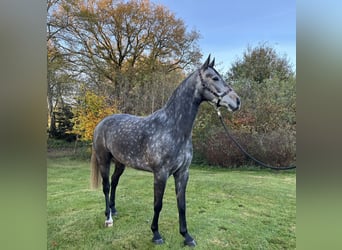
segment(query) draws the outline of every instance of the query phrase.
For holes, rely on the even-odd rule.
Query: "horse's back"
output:
[[[149,135],[145,127],[146,123],[145,118],[127,114],[116,114],[104,118],[95,128],[93,141],[94,149],[110,153],[114,159],[124,164],[128,164],[133,166],[138,165],[139,161],[143,160],[143,154],[144,146]]]
[[[133,123],[137,123],[135,122],[139,120],[142,119],[138,117],[133,115],[127,114],[114,114],[106,117],[97,124],[94,131],[94,137],[99,136],[97,135],[110,132],[114,133],[127,126],[127,124]]]

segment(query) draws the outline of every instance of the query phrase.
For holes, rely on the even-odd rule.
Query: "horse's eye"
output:
[[[216,76],[212,78],[212,80],[217,81],[220,79]]]

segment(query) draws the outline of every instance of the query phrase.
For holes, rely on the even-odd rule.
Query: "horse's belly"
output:
[[[118,145],[112,147],[111,152],[115,160],[121,163],[131,167],[137,169],[148,171],[152,171],[151,165],[147,160],[146,162],[143,146],[138,144],[132,145],[127,144],[127,141],[123,141],[122,143],[118,143]]]

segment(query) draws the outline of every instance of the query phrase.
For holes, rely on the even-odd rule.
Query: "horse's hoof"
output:
[[[159,245],[163,244],[164,242],[162,238],[154,239],[153,237],[152,241],[154,244]]]
[[[196,245],[195,239],[194,241],[193,239],[189,241],[184,241],[184,245],[191,247],[195,247]]]
[[[105,221],[105,227],[112,227],[113,225],[113,219],[111,218]]]
[[[113,222],[107,222],[107,220],[105,223],[105,227],[112,227],[113,226]]]

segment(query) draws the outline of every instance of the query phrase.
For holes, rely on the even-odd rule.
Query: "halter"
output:
[[[216,97],[217,97],[216,109],[217,108],[221,107],[219,106],[222,99],[222,98],[230,92],[233,90],[228,86],[228,90],[220,94],[219,94],[216,92],[215,92],[206,84],[205,83],[202,76],[201,71],[199,68],[199,75],[203,88],[207,90]]]

